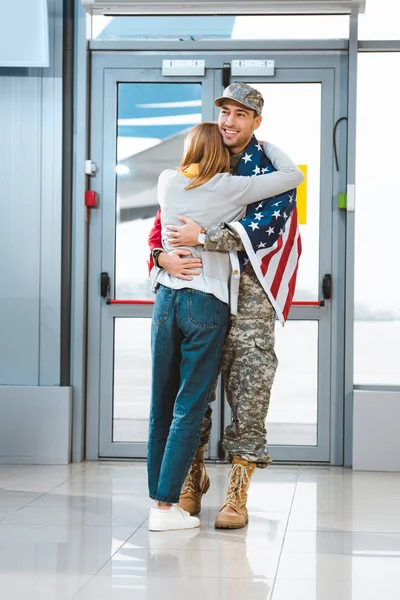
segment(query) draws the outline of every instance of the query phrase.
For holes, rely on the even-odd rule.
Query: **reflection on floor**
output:
[[[249,496],[250,523],[246,529],[231,532],[213,530],[215,514],[223,501],[229,467],[225,465],[210,465],[211,487],[205,499],[200,529],[186,532],[148,533],[146,520],[150,503],[146,494],[146,467],[144,463],[103,463],[74,464],[68,467],[0,466],[0,598],[10,600],[217,600],[398,600],[400,585],[400,477],[396,474],[374,473],[356,473],[338,468],[305,468],[273,466],[255,473]]]

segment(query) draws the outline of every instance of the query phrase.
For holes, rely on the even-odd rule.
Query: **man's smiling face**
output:
[[[223,138],[224,143],[232,154],[237,154],[244,149],[252,137],[253,133],[260,125],[262,120],[262,116],[256,116],[256,112],[233,100],[228,99],[221,104],[218,122],[220,132]]]

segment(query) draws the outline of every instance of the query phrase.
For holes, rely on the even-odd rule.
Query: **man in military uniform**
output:
[[[255,467],[266,468],[271,461],[267,447],[265,423],[269,406],[271,390],[278,362],[274,349],[275,341],[275,312],[251,265],[248,261],[240,276],[237,314],[231,317],[231,327],[225,343],[221,364],[227,400],[232,410],[232,421],[225,431],[223,445],[232,461],[232,469],[225,503],[216,518],[215,528],[243,528],[249,522],[246,506],[247,493]],[[216,99],[215,104],[221,109],[218,122],[222,137],[231,154],[231,173],[235,173],[245,150],[262,120],[263,97],[257,90],[243,83],[233,83],[224,90],[223,96]],[[182,217],[185,225],[181,227],[170,227],[169,242],[176,246],[193,246],[202,242],[206,249],[216,251],[240,251],[244,248],[239,234],[223,222],[203,230],[195,221]],[[205,447],[209,440],[211,425],[211,408],[209,405],[202,425],[200,445],[182,489],[179,505],[193,515],[200,513],[202,495],[208,490],[210,483],[204,464]],[[157,266],[182,279],[190,279],[198,274],[199,260],[190,258],[184,250],[168,253],[162,251],[159,243],[153,251],[153,257]],[[291,160],[288,170],[288,190],[297,186],[302,180],[302,174]],[[149,239],[155,242],[154,229]],[[215,387],[210,401],[215,399]]]

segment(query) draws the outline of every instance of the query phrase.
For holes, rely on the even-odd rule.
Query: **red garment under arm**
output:
[[[148,240],[148,243],[151,251],[156,248],[162,248],[161,225],[161,215],[160,208],[157,212],[152,229],[151,229]]]
[[[162,248],[161,223],[161,219],[160,208],[156,214],[155,220],[154,221],[153,226],[149,234],[148,242],[150,249],[150,255],[148,261],[149,274],[154,266],[153,258],[151,252],[154,248]]]

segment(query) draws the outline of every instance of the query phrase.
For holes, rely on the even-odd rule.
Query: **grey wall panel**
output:
[[[72,387],[38,387],[0,386],[0,464],[69,464],[71,455],[72,395]]]
[[[0,337],[0,385],[59,385],[60,341],[61,224],[62,90],[61,79],[62,57],[62,0],[49,0],[50,67],[46,69],[1,70],[0,79]]]
[[[41,257],[40,280],[40,346],[39,350],[40,360],[39,385],[56,385],[60,383],[60,319],[61,297],[61,216],[62,148],[62,79],[61,75],[62,61],[62,3],[58,0],[50,0],[49,4],[50,20],[51,24],[49,38],[52,60],[49,68],[43,70],[42,87],[42,157],[41,166],[42,178],[41,201],[42,214],[41,223]]]
[[[38,385],[39,305],[40,235],[41,204],[41,78],[0,77],[0,84],[0,233],[0,330],[1,334],[0,355],[0,384]]]
[[[393,471],[400,472],[400,447],[398,442],[399,436],[398,432],[400,419],[400,392],[380,390],[358,390],[354,390],[353,440],[353,469],[368,471]]]

